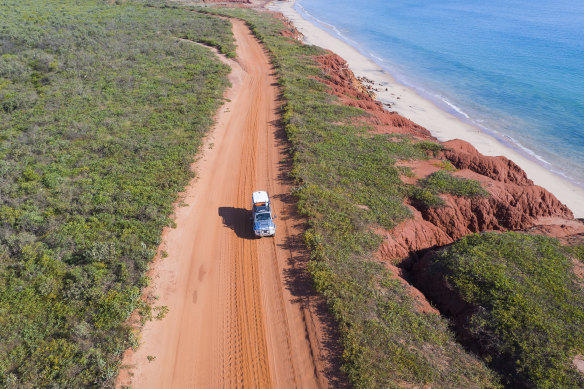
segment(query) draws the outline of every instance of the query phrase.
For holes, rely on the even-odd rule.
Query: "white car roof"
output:
[[[263,203],[269,203],[269,198],[267,192],[263,191],[257,191],[252,193],[252,201],[254,204]]]

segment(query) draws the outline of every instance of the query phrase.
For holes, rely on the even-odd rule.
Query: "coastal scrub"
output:
[[[55,0],[1,0],[0,7],[1,30],[0,53],[0,387],[15,388],[52,387],[110,387],[117,372],[122,351],[138,344],[125,322],[135,308],[149,310],[140,299],[142,289],[149,281],[145,274],[159,244],[162,229],[171,223],[172,204],[192,176],[190,165],[221,101],[229,69],[218,61],[211,51],[178,38],[211,42],[226,54],[234,50],[229,21],[177,9],[148,7],[140,3],[122,2]]]
[[[413,201],[418,203],[425,207],[432,207],[444,205],[444,202],[438,194],[449,194],[455,196],[467,197],[467,198],[480,196],[486,198],[489,194],[481,185],[478,181],[463,178],[455,176],[447,170],[440,170],[419,181],[417,186],[411,188],[410,197]]]
[[[573,366],[572,361],[577,354],[584,354],[584,294],[581,284],[574,273],[571,254],[581,255],[582,246],[572,249],[563,248],[556,239],[510,232],[505,234],[493,233],[476,234],[464,237],[451,246],[435,255],[428,270],[433,276],[439,275],[444,277],[464,303],[475,307],[469,316],[455,320],[472,339],[472,346],[485,356],[491,366],[502,374],[509,387],[557,388],[584,388],[584,377]]]

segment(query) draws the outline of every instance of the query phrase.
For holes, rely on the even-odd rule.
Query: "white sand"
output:
[[[483,132],[479,128],[466,123],[453,115],[439,108],[433,103],[417,94],[414,90],[396,82],[391,75],[370,59],[348,44],[316,26],[302,17],[299,13],[294,10],[294,1],[277,1],[270,2],[269,9],[280,12],[286,16],[304,36],[304,42],[330,50],[344,58],[348,63],[351,70],[359,77],[365,77],[373,81],[375,85],[377,98],[383,103],[390,103],[392,110],[426,128],[437,138],[441,141],[456,139],[462,139],[470,143],[485,155],[494,156],[502,155],[512,160],[520,166],[535,183],[547,189],[572,210],[577,218],[584,218],[584,189],[577,186],[549,171],[520,153],[504,145],[491,136]]]

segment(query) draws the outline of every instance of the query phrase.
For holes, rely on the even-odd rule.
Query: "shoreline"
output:
[[[412,88],[401,84],[389,73],[374,61],[363,54],[356,48],[309,21],[294,9],[295,0],[289,1],[273,1],[267,5],[268,9],[282,13],[296,28],[303,36],[304,43],[319,46],[335,53],[344,58],[357,77],[371,80],[375,89],[376,98],[385,105],[390,104],[392,110],[426,128],[441,142],[453,139],[461,139],[470,143],[481,153],[488,156],[505,156],[521,167],[535,184],[545,188],[571,209],[576,218],[584,218],[584,189],[551,172],[517,151],[505,145],[494,137],[484,132],[479,128],[444,110],[428,99],[421,96]]]

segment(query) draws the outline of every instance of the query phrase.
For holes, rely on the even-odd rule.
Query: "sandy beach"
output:
[[[504,156],[512,160],[520,166],[534,182],[550,191],[561,201],[569,207],[577,218],[584,218],[584,189],[577,186],[544,168],[534,161],[501,143],[496,139],[472,125],[441,109],[432,102],[419,95],[412,89],[398,83],[391,75],[372,60],[361,53],[355,48],[305,19],[294,8],[295,1],[273,1],[267,6],[271,10],[280,12],[291,21],[302,35],[305,43],[318,46],[330,50],[344,58],[357,77],[363,77],[372,81],[378,100],[385,104],[389,104],[392,110],[426,128],[437,138],[441,141],[445,141],[453,139],[461,139],[470,143],[482,153],[491,156]]]

